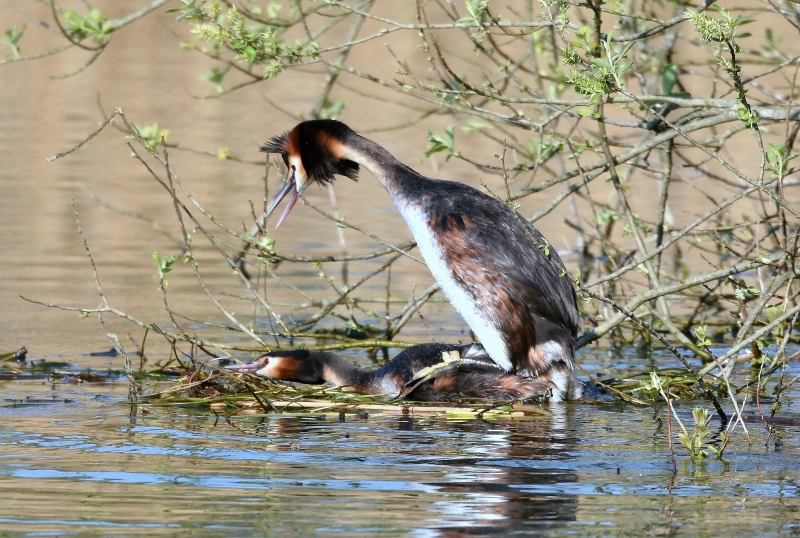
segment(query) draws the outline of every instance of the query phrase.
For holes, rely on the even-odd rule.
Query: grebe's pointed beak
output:
[[[287,179],[282,188],[275,197],[267,212],[267,217],[269,217],[283,198],[290,192],[292,192],[292,196],[290,198],[284,211],[280,217],[275,227],[277,229],[288,215],[299,197],[299,193],[295,188],[295,183],[293,175],[291,178]]]
[[[293,166],[289,169],[289,174],[283,186],[273,200],[267,212],[267,217],[269,217],[283,198],[285,198],[291,191],[291,195],[283,212],[275,225],[275,230],[281,225],[286,218],[309,183],[310,182],[298,182],[298,174]]]
[[[263,369],[268,361],[264,356],[260,356],[254,361],[226,366],[225,370],[240,372],[250,374],[258,375],[259,371]]]

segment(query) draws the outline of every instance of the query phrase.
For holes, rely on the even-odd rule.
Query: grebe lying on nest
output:
[[[273,379],[311,384],[329,383],[337,387],[346,387],[363,394],[382,395],[420,401],[457,401],[465,399],[485,399],[509,401],[534,399],[545,396],[557,388],[554,384],[544,379],[508,374],[495,364],[480,344],[458,345],[454,344],[430,343],[407,348],[377,370],[357,367],[345,359],[330,352],[310,351],[301,349],[272,351],[251,362],[228,368]],[[451,367],[440,367],[443,362]]]

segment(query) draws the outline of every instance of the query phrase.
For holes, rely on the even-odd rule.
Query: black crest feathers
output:
[[[332,182],[336,174],[344,176],[356,181],[358,177],[359,166],[356,162],[336,157],[336,150],[347,143],[348,139],[357,135],[343,123],[333,120],[311,120],[299,124],[291,131],[274,137],[261,147],[261,151],[268,153],[280,153],[287,164],[290,155],[295,156],[299,154],[303,167],[308,177],[313,180],[321,183]]]
[[[262,146],[261,145],[260,151],[267,153],[272,153],[285,154],[287,150],[287,144],[289,135],[289,131],[272,138]]]

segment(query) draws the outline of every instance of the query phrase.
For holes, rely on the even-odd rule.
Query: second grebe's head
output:
[[[253,362],[238,365],[229,369],[256,374],[261,377],[265,377],[278,380],[317,384],[324,383],[323,372],[323,366],[319,360],[325,353],[315,353],[302,349],[280,350],[269,352],[259,357]]]
[[[271,214],[281,200],[291,192],[292,194],[283,213],[276,224],[276,228],[283,222],[305,189],[312,183],[324,184],[332,182],[336,174],[345,176],[357,181],[359,167],[357,163],[346,158],[346,138],[356,135],[347,125],[335,120],[312,120],[298,124],[295,128],[288,132],[273,138],[261,147],[261,151],[268,153],[280,153],[288,169],[286,181],[268,209],[267,216]]]

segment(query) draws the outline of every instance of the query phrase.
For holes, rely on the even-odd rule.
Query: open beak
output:
[[[269,217],[283,198],[285,198],[291,191],[291,195],[283,212],[275,225],[276,230],[286,218],[309,183],[298,186],[295,173],[290,170],[290,174],[279,193],[276,195],[267,212],[267,217]]]
[[[256,374],[258,370],[259,370],[265,366],[256,360],[252,362],[239,364],[227,366],[224,368],[227,370],[240,372],[250,374]]]

